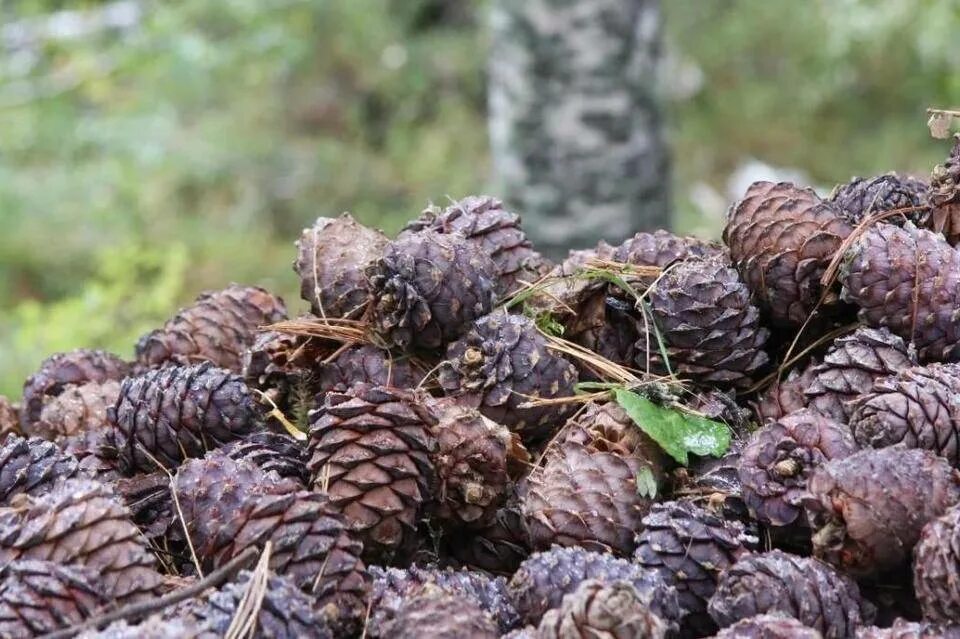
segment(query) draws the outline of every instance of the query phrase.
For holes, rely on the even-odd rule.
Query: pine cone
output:
[[[567,548],[554,548],[548,551],[534,554],[524,561],[508,583],[508,591],[523,623],[538,624],[546,611],[560,606],[564,595],[574,593],[583,581],[594,580],[607,584],[622,581],[630,583],[645,601],[650,601],[651,611],[662,619],[672,624],[679,620],[680,612],[676,589],[670,585],[655,571],[643,568],[629,561],[617,558],[610,554],[593,552],[577,547]]]
[[[777,550],[764,553],[745,556],[721,575],[716,590],[708,605],[709,613],[720,626],[724,627],[759,614],[780,613],[794,617],[802,623],[822,633],[826,639],[841,639],[852,636],[858,627],[870,624],[875,614],[872,605],[862,599],[856,582],[816,559],[799,557]]]
[[[533,399],[551,399],[573,395],[578,376],[574,366],[551,350],[533,322],[527,317],[496,312],[478,320],[463,338],[449,346],[446,361],[440,371],[440,384],[447,393],[453,395],[472,394],[479,397],[479,409],[487,417],[519,434],[527,445],[551,434],[569,411],[567,407],[555,405],[527,407],[522,406]]]
[[[410,358],[393,356],[390,352],[371,345],[354,345],[343,350],[337,357],[320,365],[317,374],[317,392],[344,392],[354,384],[359,383],[397,388],[415,388],[426,373],[411,362]]]
[[[136,346],[137,362],[149,368],[167,365],[188,366],[207,361],[219,367],[239,374],[242,370],[244,351],[253,344],[259,327],[286,319],[287,313],[283,300],[261,288],[232,285],[223,290],[201,293],[190,307],[183,308],[160,328],[142,336]]]
[[[529,463],[529,455],[517,437],[505,427],[490,420],[474,409],[460,404],[454,399],[435,403],[432,409],[440,418],[433,431],[438,444],[434,459],[438,480],[438,493],[436,517],[448,524],[482,528],[492,523],[500,507],[506,499],[511,479],[510,467]]]
[[[793,412],[807,407],[808,399],[805,392],[813,382],[815,374],[814,369],[817,365],[817,361],[813,361],[802,370],[795,368],[790,371],[785,379],[780,379],[776,381],[764,391],[753,405],[754,412],[759,423],[763,424],[778,420]]]
[[[419,218],[408,223],[398,237],[429,231],[445,234],[457,233],[465,237],[479,250],[492,258],[499,275],[501,290],[506,293],[514,291],[522,286],[521,282],[533,283],[540,279],[550,268],[549,262],[534,249],[521,228],[519,216],[504,209],[502,201],[489,196],[468,196],[442,210],[434,206],[428,207]]]
[[[853,230],[831,205],[823,201],[810,189],[801,188],[789,183],[755,182],[748,188],[744,198],[731,207],[723,235],[734,263],[753,294],[755,300],[777,325],[794,326],[802,324],[815,309],[824,292],[820,284],[820,278],[843,241]],[[835,296],[827,295],[820,307],[820,313],[830,314],[837,301]]]
[[[668,270],[647,293],[655,327],[650,327],[650,333],[641,335],[636,348],[636,367],[645,369],[648,358],[654,373],[663,374],[668,372],[667,362],[663,360],[654,330],[659,331],[671,371],[684,378],[710,386],[746,387],[753,383],[753,377],[769,360],[763,349],[770,332],[760,326],[759,310],[750,302],[750,292],[737,273],[724,258],[690,259]]]
[[[319,609],[315,610],[313,599],[298,589],[290,579],[273,573],[268,573],[254,624],[254,636],[275,639],[331,639],[334,635],[326,620]],[[206,592],[202,597],[190,600],[166,612],[167,620],[181,620],[202,628],[221,637],[226,636],[245,595],[252,589],[252,572],[242,570],[235,579],[218,589]]]
[[[121,468],[127,475],[137,471],[151,471],[157,468],[150,455],[169,469],[178,465],[186,458],[201,456],[208,450],[249,434],[261,428],[255,402],[241,378],[208,363],[192,367],[170,367],[149,372],[143,376],[124,380],[117,403],[109,412],[120,457]]]
[[[302,299],[310,303],[313,314],[323,318],[356,318],[362,314],[369,300],[370,290],[364,272],[367,267],[378,259],[389,241],[380,231],[368,228],[356,222],[352,216],[344,212],[339,218],[318,218],[312,227],[304,230],[297,244],[298,256],[292,267],[300,278]]]
[[[129,520],[130,514],[110,488],[103,484],[85,479],[73,479],[60,483],[51,493],[35,498],[27,498],[15,507],[0,511],[0,563],[23,559],[49,560],[62,565],[74,564],[88,569],[97,576],[98,583],[92,585],[109,598],[122,604],[155,596],[163,578],[155,569],[155,561],[142,534]]]
[[[81,623],[91,616],[108,603],[102,593],[95,587],[97,576],[79,567],[58,565],[55,561],[20,560],[11,562],[0,568],[0,637],[37,637]]]
[[[849,182],[835,187],[828,200],[844,219],[855,226],[872,214],[901,209],[914,209],[903,211],[897,215],[884,219],[889,223],[902,223],[908,221],[919,224],[929,213],[924,204],[925,196],[928,186],[924,181],[911,177],[889,173],[867,179],[856,177]]]
[[[808,485],[810,497],[804,500],[808,518],[816,531],[813,537],[814,553],[858,578],[874,576],[903,566],[920,536],[922,527],[929,521],[941,515],[960,500],[960,474],[945,460],[927,450],[897,448],[866,449],[844,458],[827,462],[815,472]]]
[[[913,574],[913,581],[917,597],[922,607],[924,619],[934,622],[946,624],[956,623],[960,616],[960,550],[960,509],[953,507],[942,516],[929,522],[924,528],[914,551]]]
[[[19,407],[9,401],[7,397],[0,395],[0,441],[3,441],[9,433],[17,434],[21,434]]]
[[[421,568],[414,565],[407,569],[369,567],[373,580],[369,621],[366,628],[368,637],[386,637],[385,631],[388,625],[408,601],[426,591],[431,592],[441,591],[446,594],[460,597],[471,606],[475,606],[490,616],[498,626],[500,632],[507,632],[519,622],[517,613],[506,591],[506,582],[503,577],[491,578],[483,573],[464,570],[453,571],[449,569]]]
[[[931,214],[930,225],[933,230],[943,233],[951,244],[955,244],[960,237],[960,136],[955,136],[955,142],[948,158],[942,165],[938,165],[934,168],[930,182],[930,187],[927,193],[927,199],[931,207]]]
[[[33,437],[25,438],[10,434],[0,447],[0,505],[11,505],[15,496],[23,494],[39,496],[50,492],[58,480],[71,478],[78,475],[78,462],[76,458],[61,451],[54,443]]]
[[[743,490],[739,475],[740,456],[744,442],[734,441],[726,454],[721,458],[706,457],[693,459],[689,467],[680,467],[673,472],[673,497],[698,504],[728,520],[736,520],[744,523],[753,520],[743,499]]]
[[[131,478],[119,478],[113,484],[114,489],[121,498],[130,512],[130,518],[140,529],[149,540],[159,539],[165,536],[173,524],[176,517],[171,494],[170,479],[164,471],[157,471],[153,473],[137,475]]]
[[[719,575],[741,557],[757,547],[759,540],[748,535],[740,522],[728,521],[701,507],[685,501],[674,501],[654,505],[643,521],[643,528],[638,536],[634,560],[639,565],[656,571],[669,583],[677,587],[680,606],[684,616],[682,630],[694,636],[708,636],[717,628],[706,613],[707,601],[714,593]]]
[[[53,397],[58,395],[71,385],[77,385],[89,382],[104,382],[110,380],[121,380],[130,373],[130,365],[113,354],[98,350],[78,349],[70,352],[54,354],[43,361],[38,371],[26,380],[23,391],[23,405],[20,416],[21,426],[25,429],[40,419],[45,397]]]
[[[306,486],[309,476],[306,464],[308,458],[305,445],[285,434],[262,431],[253,433],[240,440],[236,440],[227,444],[222,448],[223,452],[233,459],[250,461],[266,472],[274,472],[281,478],[294,480],[302,487]]]
[[[119,395],[120,383],[115,380],[108,380],[103,382],[88,382],[81,385],[67,387],[62,393],[45,401],[39,420],[29,426],[26,433],[47,439],[70,436],[85,431],[108,427],[107,411],[116,401]]]
[[[392,620],[387,623],[382,636],[394,639],[498,639],[500,634],[495,623],[489,615],[466,598],[441,591],[434,591],[429,588],[422,593],[404,602]]]
[[[661,639],[667,636],[669,625],[650,610],[650,602],[645,600],[629,582],[621,581],[605,584],[599,581],[589,580],[582,583],[574,593],[565,596],[560,607],[548,611],[543,617],[537,630],[537,639],[592,639],[596,637],[615,639],[633,639],[639,637],[654,639]]]
[[[637,342],[640,336],[639,331],[642,327],[642,321],[637,318],[633,303],[608,294],[601,290],[576,309],[576,313],[564,326],[564,338],[598,354],[608,360],[625,367],[633,367],[637,352]]]
[[[901,338],[894,335],[884,328],[876,329],[861,327],[849,335],[836,339],[824,357],[823,363],[813,367],[811,373],[813,378],[804,392],[810,407],[845,424],[853,412],[851,402],[871,390],[874,381],[882,377],[895,374],[903,369],[916,364],[916,356],[906,345]]]
[[[900,618],[896,620],[890,628],[868,627],[862,628],[857,631],[856,639],[960,639],[960,626],[950,626],[944,627],[925,621],[915,622]]]
[[[720,255],[724,252],[723,247],[714,242],[708,242],[692,237],[677,236],[665,230],[657,230],[652,233],[640,232],[625,241],[613,250],[612,261],[640,266],[654,266],[664,268],[674,263],[691,258],[702,258]]]
[[[119,469],[119,456],[114,435],[114,428],[101,428],[94,430],[86,431],[67,437],[59,439],[56,443],[64,454],[74,456],[79,463],[78,473],[105,483],[110,483],[121,477]]]
[[[843,285],[842,298],[860,306],[858,317],[863,324],[875,327],[886,327],[893,333],[914,344],[921,362],[954,360],[960,358],[960,324],[953,318],[960,310],[960,253],[951,247],[940,235],[908,225],[903,228],[888,224],[878,224],[867,229],[845,254],[840,276]]]
[[[388,344],[407,349],[437,349],[456,339],[475,320],[491,311],[497,296],[496,267],[489,257],[460,235],[426,231],[398,239],[388,244],[382,257],[366,269],[374,301],[372,315],[373,327]]]
[[[206,628],[181,620],[164,620],[157,616],[151,616],[139,624],[133,625],[121,620],[113,623],[103,630],[88,630],[79,635],[76,639],[219,639],[223,635],[217,635]]]
[[[234,461],[216,450],[200,460],[191,460],[179,468],[174,484],[186,529],[202,565],[207,569],[218,567],[250,547],[259,547],[269,541],[274,545],[269,566],[279,574],[287,576],[299,587],[314,596],[335,631],[354,629],[365,613],[368,577],[360,558],[361,546],[349,533],[345,520],[334,511],[325,495],[299,490],[296,483],[265,472],[248,461]]]
[[[422,510],[434,494],[435,472],[431,459],[436,443],[431,431],[436,419],[423,403],[423,398],[412,392],[360,384],[344,393],[329,393],[323,406],[311,411],[309,444],[311,481],[314,488],[329,495],[332,506],[339,509],[364,543],[364,557],[372,560],[395,555],[399,558],[414,549]]]
[[[756,431],[749,439],[741,455],[739,473],[745,502],[761,523],[777,526],[788,526],[798,521],[802,525],[802,499],[806,494],[807,485],[814,471],[829,460],[845,458],[857,451],[857,445],[845,426],[811,409],[802,409]]]
[[[960,408],[955,399],[960,390],[960,364],[931,364],[926,366],[908,368],[899,374],[878,380],[869,393],[863,395],[855,404],[855,410],[850,421],[852,431],[858,443],[865,447],[880,448],[902,443],[909,448],[923,448],[931,450],[944,457],[956,466],[960,464],[960,445],[957,440],[960,416]]]
[[[649,472],[659,484],[663,476],[653,475],[657,468],[645,455],[647,444],[637,437],[638,449],[625,454],[603,451],[608,447],[604,441],[597,451],[591,441],[581,443],[570,437],[555,449],[548,450],[545,463],[534,469],[526,479],[520,491],[522,510],[532,549],[545,550],[553,545],[578,546],[597,551],[628,555],[634,550],[634,534],[650,507],[653,498],[638,489],[637,476]]]
[[[330,353],[331,349],[317,338],[309,337],[274,331],[259,332],[252,345],[244,352],[243,377],[249,387],[258,389],[292,419],[297,415],[302,403],[312,402],[313,396],[319,391],[315,369],[321,360]]]
[[[764,614],[747,618],[723,629],[716,634],[714,639],[823,639],[823,634],[803,624],[796,619],[779,614]]]
[[[487,527],[473,531],[461,531],[449,541],[447,552],[464,566],[501,575],[512,575],[529,554],[528,539],[518,498],[515,492],[515,487],[511,487],[505,504],[497,510],[493,520]]]
[[[613,260],[614,248],[601,240],[594,249],[572,250],[566,259],[549,271],[538,291],[531,294],[525,302],[532,310],[546,314],[558,320],[570,320],[583,315],[582,308],[598,295],[606,296],[607,284],[605,280],[580,277],[580,272],[593,260]],[[571,333],[579,332],[574,329]]]

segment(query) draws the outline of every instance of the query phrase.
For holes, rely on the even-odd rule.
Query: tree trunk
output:
[[[490,133],[495,174],[502,196],[523,216],[525,229],[543,252],[556,256],[569,248],[592,246],[599,240],[617,241],[639,230],[669,226],[669,163],[663,137],[656,91],[656,73],[660,56],[661,18],[659,0],[493,0],[492,37],[489,70]]]

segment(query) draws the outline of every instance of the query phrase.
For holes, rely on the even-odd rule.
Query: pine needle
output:
[[[281,423],[286,431],[295,439],[299,441],[305,441],[307,438],[307,434],[301,430],[287,418],[272,399],[263,392],[258,389],[252,389],[261,399],[270,405],[271,409],[266,415],[272,417]]]
[[[344,343],[375,343],[369,332],[369,324],[363,321],[343,318],[296,318],[275,323],[262,328],[261,330],[271,330],[289,334],[313,337]]]
[[[223,639],[251,639],[255,636],[258,623],[258,619],[268,584],[269,572],[269,563],[272,552],[272,542],[267,540],[260,558],[247,584],[243,595],[238,605],[234,616],[225,634]]]

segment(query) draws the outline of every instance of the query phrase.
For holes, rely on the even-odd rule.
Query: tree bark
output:
[[[661,18],[659,0],[494,0],[491,13],[492,39],[489,64],[490,135],[496,181],[505,200],[523,216],[525,229],[543,252],[556,255],[569,248],[592,246],[599,240],[617,241],[639,230],[669,227],[669,163],[663,136],[656,86],[660,47]]]

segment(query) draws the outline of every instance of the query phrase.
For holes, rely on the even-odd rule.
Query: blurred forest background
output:
[[[0,3],[0,393],[18,397],[23,380],[48,353],[82,346],[107,348],[129,357],[136,339],[202,290],[232,282],[262,285],[284,295],[294,313],[300,308],[291,266],[296,236],[316,217],[347,211],[392,233],[427,204],[490,189],[485,111],[485,3],[467,0],[192,0],[188,2],[15,0]],[[960,0],[827,0],[798,4],[789,0],[671,0],[664,2],[666,61],[662,88],[673,156],[677,231],[717,236],[727,205],[746,180],[777,174],[797,177],[825,190],[853,176],[896,170],[926,175],[948,150],[925,131],[925,106],[960,106]]]

